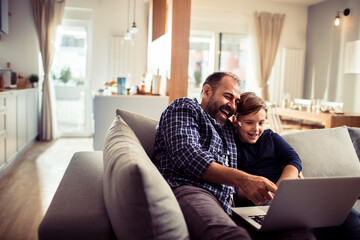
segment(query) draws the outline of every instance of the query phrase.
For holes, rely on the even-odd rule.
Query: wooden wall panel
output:
[[[187,96],[188,80],[189,40],[190,28],[191,0],[173,0],[172,4],[172,44],[171,67],[170,81],[169,92],[169,103],[178,98]]]
[[[166,33],[166,21],[167,13],[166,0],[153,0],[153,6],[152,25],[152,42]]]

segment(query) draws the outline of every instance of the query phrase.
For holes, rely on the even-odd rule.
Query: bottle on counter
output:
[[[152,84],[152,88],[151,93],[155,95],[159,95],[160,94],[160,90],[161,80],[162,76],[159,73],[159,69],[157,69],[157,73],[154,77],[153,75]]]
[[[0,75],[0,89],[4,89],[5,87],[5,82],[3,78],[1,72]]]
[[[4,82],[4,88],[10,88],[11,86],[11,76],[12,78],[11,74],[12,74],[10,67],[11,67],[10,61],[9,63],[8,61],[6,69],[3,69],[2,72],[2,78]]]
[[[146,90],[145,92],[145,81],[143,80],[141,84],[140,91],[141,94],[145,94]]]

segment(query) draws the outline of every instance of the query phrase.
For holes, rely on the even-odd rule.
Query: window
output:
[[[250,37],[244,34],[226,33],[219,33],[218,38],[215,37],[217,33],[213,32],[196,32],[192,31],[190,35],[189,46],[188,87],[188,98],[197,98],[199,101],[203,83],[209,75],[216,71],[225,71],[232,72],[240,77],[240,86],[242,91],[252,91],[257,92],[258,88],[257,86],[254,62],[250,54],[252,48]]]
[[[86,75],[86,53],[87,49],[86,42],[86,30],[84,27],[80,27],[60,26],[57,33],[57,42],[56,47],[55,58],[52,67],[51,75],[54,82],[56,86],[74,86],[83,85]]]
[[[248,45],[248,40],[246,35],[224,33],[220,33],[220,44],[219,67],[219,71],[227,71],[231,72],[235,74],[240,78],[241,82],[240,86],[243,91],[247,88],[246,84],[247,76],[247,67],[248,59],[247,55]]]
[[[215,42],[214,35],[210,33],[195,33],[190,36],[189,46],[189,50],[188,83],[188,98],[195,98],[199,99],[203,82],[204,82],[208,75],[214,72],[214,68]]]

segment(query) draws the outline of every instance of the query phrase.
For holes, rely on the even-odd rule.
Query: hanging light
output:
[[[339,13],[341,12],[338,11],[335,18],[334,24],[335,26],[339,26],[340,22],[340,14]]]
[[[132,39],[132,36],[129,30],[128,29],[124,37],[124,40],[128,40],[127,41]]]
[[[131,33],[134,34],[138,33],[138,29],[135,22],[136,5],[136,0],[134,0],[133,9],[133,21],[132,26],[130,30]]]
[[[130,31],[129,30],[129,22],[130,14],[129,16],[130,8],[130,0],[128,0],[128,4],[127,19],[127,30],[125,36],[124,35],[124,40],[127,40],[128,41],[132,39],[132,36]]]

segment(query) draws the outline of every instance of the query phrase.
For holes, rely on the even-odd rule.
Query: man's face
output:
[[[239,84],[233,78],[228,76],[224,76],[220,81],[216,89],[211,89],[211,86],[209,91],[204,91],[204,96],[207,100],[203,106],[203,109],[212,117],[222,125],[224,125],[227,119],[231,116],[236,112],[237,103],[239,102],[241,92]]]

